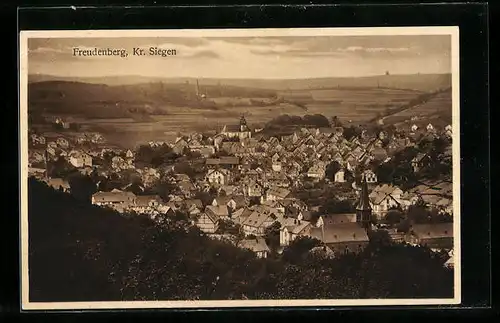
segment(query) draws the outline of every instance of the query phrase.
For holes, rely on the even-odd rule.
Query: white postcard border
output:
[[[292,307],[375,306],[440,305],[456,305],[461,303],[461,275],[460,194],[460,123],[459,90],[459,26],[439,26],[437,27],[380,27],[338,28],[230,29],[178,29],[156,30],[71,30],[43,31],[20,31],[19,44],[20,48],[19,75],[20,85],[19,92],[20,106],[19,115],[20,135],[20,226],[21,248],[21,310],[66,310],[129,309],[157,309],[161,308],[178,309],[240,308],[257,307]],[[140,38],[149,37],[260,37],[283,36],[380,36],[382,35],[450,35],[452,44],[451,58],[452,70],[452,120],[453,188],[454,242],[454,297],[447,299],[393,299],[319,300],[231,300],[209,301],[153,301],[81,302],[29,302],[28,245],[28,222],[27,189],[28,167],[27,108],[28,38],[88,38],[92,37],[107,38],[134,37]]]

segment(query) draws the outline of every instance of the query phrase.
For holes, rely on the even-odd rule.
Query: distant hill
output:
[[[357,87],[381,87],[421,91],[434,91],[438,89],[447,88],[451,86],[451,74],[413,74],[411,75],[386,75],[363,77],[343,77],[321,78],[287,79],[234,79],[200,78],[198,79],[200,86],[233,86],[258,89],[281,90],[318,89],[318,88]],[[116,76],[84,78],[70,78],[48,75],[29,75],[29,83],[52,81],[68,81],[112,85],[128,85],[155,82],[162,82],[166,84],[196,84],[196,78],[171,78],[135,76]]]
[[[154,114],[159,115],[168,114],[169,106],[175,105],[211,109],[216,108],[215,103],[208,101],[201,101],[195,96],[194,91],[181,86],[166,86],[160,83],[148,83],[129,85],[113,85],[77,82],[78,81],[60,81],[54,80],[47,81],[30,83],[28,93],[29,111],[33,113],[60,114],[80,114],[90,118],[107,118],[134,117]]]

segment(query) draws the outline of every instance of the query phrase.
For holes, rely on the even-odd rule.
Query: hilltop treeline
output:
[[[283,255],[259,260],[250,252],[220,241],[212,240],[195,228],[187,225],[186,218],[179,214],[161,227],[142,215],[124,215],[77,200],[68,194],[56,191],[31,178],[29,184],[29,243],[30,301],[107,301],[130,300],[266,299],[371,298],[431,298],[452,297],[453,285],[453,272],[443,267],[444,259],[433,255],[430,249],[391,244],[386,236],[374,236],[366,250],[360,255],[346,255],[333,260],[311,255],[308,250],[318,244],[317,240],[299,239],[284,251]]]
[[[275,136],[283,136],[292,134],[299,128],[315,128],[330,127],[330,123],[328,119],[324,116],[320,114],[308,115],[301,116],[284,114],[274,118],[265,124],[264,131],[263,129],[264,134]]]
[[[30,112],[35,112],[81,114],[88,117],[95,118],[135,117],[135,115],[148,114],[164,115],[168,113],[169,106],[181,106],[206,109],[217,109],[217,104],[209,99],[223,96],[232,97],[267,98],[276,98],[276,92],[271,90],[244,88],[229,86],[200,86],[200,94],[206,94],[207,99],[201,100],[196,94],[196,86],[192,84],[168,84],[160,82],[128,85],[120,85],[110,86],[102,84],[94,84],[77,82],[55,81],[29,83],[29,106]]]
[[[325,116],[320,114],[308,115],[304,115],[303,117],[294,115],[284,114],[274,118],[266,124],[267,127],[278,126],[295,126],[314,127],[318,128],[319,127],[329,127],[330,125],[329,120]]]

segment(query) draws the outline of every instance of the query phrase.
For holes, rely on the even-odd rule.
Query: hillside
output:
[[[286,80],[274,79],[229,79],[207,78],[198,78],[200,86],[232,86],[248,88],[276,90],[290,90],[342,88],[348,88],[353,87],[357,88],[362,87],[368,88],[379,87],[420,91],[434,91],[441,88],[446,88],[451,86],[451,74],[416,74],[412,75],[386,75],[363,77],[345,77],[290,79]],[[127,85],[154,82],[162,82],[166,84],[183,84],[188,83],[193,85],[197,82],[195,78],[180,78],[132,76],[118,76],[87,78],[69,78],[47,75],[29,75],[29,82],[58,81],[67,81],[91,83],[96,84],[119,85]]]
[[[144,84],[113,86],[98,84],[62,81],[49,81],[29,84],[28,91],[29,113],[82,115],[88,118],[118,118],[129,117],[133,118],[137,115],[167,115],[170,105],[188,105],[211,109],[214,105],[199,102],[194,96],[180,88],[172,87],[165,87],[161,84]]]
[[[451,88],[443,91],[440,91],[427,96],[425,101],[415,103],[402,108],[394,113],[389,114],[383,118],[384,124],[387,125],[393,124],[398,125],[412,121],[412,124],[417,124],[419,127],[424,126],[429,122],[436,126],[444,127],[445,126],[452,123],[452,93]]]
[[[52,189],[33,179],[29,179],[29,247],[30,301],[81,301],[235,299],[246,297],[250,299],[407,298],[431,298],[452,297],[453,272],[442,267],[443,260],[431,256],[429,249],[408,246],[379,244],[379,240],[373,239],[365,252],[357,256],[348,255],[333,259],[325,259],[308,255],[302,244],[294,244],[285,250],[282,257],[258,259],[250,252],[216,240],[212,240],[194,228],[187,230],[181,216],[170,225],[159,227],[143,216],[125,216],[76,200],[72,196]]]

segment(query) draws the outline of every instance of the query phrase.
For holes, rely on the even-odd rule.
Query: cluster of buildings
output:
[[[125,187],[107,192],[96,192],[92,197],[92,204],[112,208],[120,212],[133,212],[150,215],[154,220],[159,214],[174,215],[177,210],[189,215],[190,221],[208,235],[219,236],[221,224],[231,223],[240,227],[243,235],[251,238],[238,242],[265,258],[269,251],[263,239],[270,225],[279,224],[280,245],[284,247],[299,236],[309,236],[324,242],[323,251],[333,254],[362,250],[367,243],[372,218],[382,219],[391,208],[404,209],[420,201],[449,214],[453,212],[451,181],[424,182],[408,191],[386,183],[378,183],[376,171],[370,167],[372,161],[389,162],[393,154],[418,142],[414,138],[417,128],[406,136],[390,135],[384,131],[374,134],[367,130],[349,140],[344,137],[342,127],[309,129],[303,128],[290,135],[277,137],[253,131],[248,127],[245,117],[241,117],[239,125],[226,125],[221,132],[210,136],[199,134],[180,136],[172,143],[150,142],[151,149],[166,144],[177,155],[196,152],[197,156],[187,161],[196,172],[191,176],[178,172],[175,165],[164,165],[157,169],[149,165],[137,166],[134,151],[106,145],[104,138],[99,134],[80,134],[71,138],[56,134],[30,134],[29,165],[30,175],[38,177],[54,188],[70,191],[66,179],[48,177],[46,169],[47,162],[62,158],[83,174],[95,172],[104,177],[136,174],[145,189],[160,181],[165,181],[177,188],[165,200],[157,195],[134,194]],[[305,189],[304,182],[317,183],[321,181],[331,185],[346,183],[356,193],[344,196],[339,192],[339,199],[348,198],[358,206],[355,214],[318,214],[317,206],[307,205],[293,193]],[[422,229],[415,227],[411,242],[453,239],[452,229]],[[439,132],[430,123],[419,137],[451,136],[451,128],[445,127]],[[207,204],[194,197],[201,192],[215,192],[212,203]],[[334,160],[340,167],[333,175],[327,176],[327,169]],[[362,179],[361,186],[350,174],[359,174]],[[420,160],[410,161],[418,169]],[[102,162],[105,157],[111,160],[104,166]],[[357,201],[351,199],[353,195],[357,197]]]

